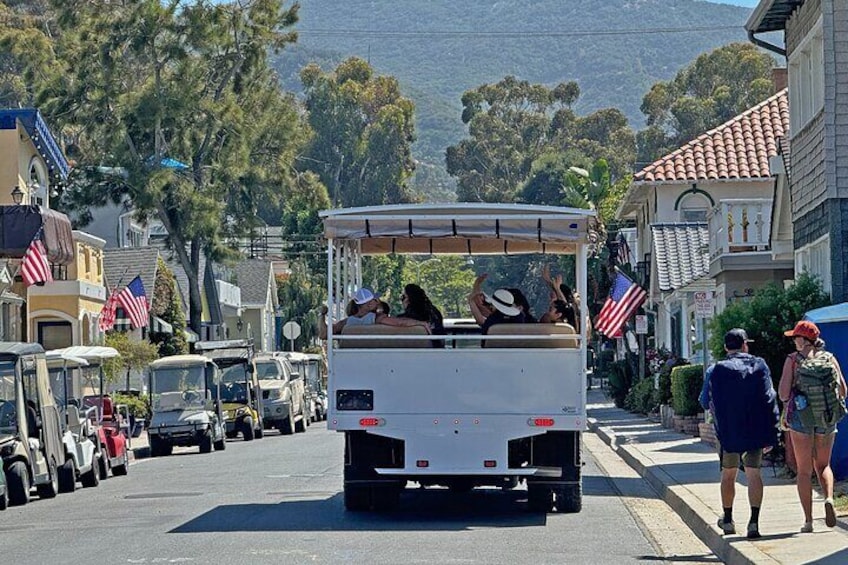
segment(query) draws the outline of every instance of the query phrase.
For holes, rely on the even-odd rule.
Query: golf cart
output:
[[[304,383],[301,377],[283,357],[275,355],[266,354],[257,356],[255,360],[256,371],[261,391],[264,415],[263,424],[267,429],[277,428],[283,436],[305,431],[309,415],[305,400]]]
[[[51,388],[43,348],[38,344],[11,342],[2,342],[0,346],[0,449],[10,505],[24,505],[30,500],[30,488],[34,484],[40,498],[54,498],[59,490],[59,467],[65,463],[65,452],[63,448],[60,417]]]
[[[96,407],[87,407],[81,412],[80,401],[81,395],[81,368],[89,364],[86,360],[66,353],[60,350],[52,350],[45,353],[51,387],[54,393],[57,407],[61,415],[60,420],[64,450],[64,463],[59,469],[59,491],[63,493],[75,491],[77,479],[86,487],[96,487],[100,481],[99,465],[105,465],[105,455],[101,450],[94,421],[96,420]]]
[[[4,472],[0,472],[0,511],[5,510],[8,506],[8,490],[6,485],[5,474]]]
[[[199,446],[201,453],[209,453],[213,449],[222,451],[226,448],[220,399],[220,372],[216,364],[201,355],[177,355],[156,360],[149,365],[149,383],[151,418],[148,435],[152,457],[171,455],[174,446]]]
[[[325,371],[324,373],[325,361],[324,356],[319,354],[305,354],[307,361],[304,367],[305,372],[300,373],[304,375],[306,386],[311,392],[315,401],[315,409],[313,412],[314,421],[327,420],[328,400],[328,396],[325,381]]]
[[[195,345],[195,350],[215,363],[221,370],[221,400],[225,418],[225,432],[227,438],[235,438],[240,432],[245,441],[251,441],[255,438],[262,439],[264,432],[262,401],[261,392],[254,364],[254,350],[252,340],[199,341]]]
[[[303,379],[305,391],[309,406],[309,412],[313,422],[326,419],[327,403],[326,391],[322,380],[323,368],[323,360],[321,355],[309,354],[297,352],[285,352],[280,354],[289,361],[294,369]]]
[[[92,416],[89,419],[96,431],[99,451],[102,455],[98,463],[100,479],[107,478],[110,467],[114,476],[126,476],[129,468],[129,448],[130,426],[129,409],[125,404],[115,404],[111,396],[107,394],[103,364],[107,360],[120,356],[116,348],[101,346],[73,346],[60,350],[56,350],[56,354],[68,356],[84,360],[86,364],[74,372],[77,386],[86,385],[94,394],[82,396],[82,409]],[[48,352],[48,357],[54,352]]]

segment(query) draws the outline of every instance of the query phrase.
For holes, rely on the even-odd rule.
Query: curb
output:
[[[698,499],[690,499],[677,491],[684,487],[661,469],[646,465],[632,449],[626,445],[619,445],[615,434],[608,429],[598,424],[597,420],[591,417],[586,419],[588,428],[593,432],[656,490],[660,496],[681,518],[697,537],[709,547],[715,555],[728,565],[738,565],[772,563],[780,563],[742,538],[726,538],[719,534],[713,524],[718,516]]]

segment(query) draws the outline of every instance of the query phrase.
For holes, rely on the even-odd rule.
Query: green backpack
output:
[[[844,400],[839,397],[839,380],[833,364],[834,356],[828,352],[821,351],[801,360],[797,367],[795,386],[798,392],[807,397],[807,407],[798,411],[802,422],[807,427],[831,427],[837,424],[846,413],[846,406]]]

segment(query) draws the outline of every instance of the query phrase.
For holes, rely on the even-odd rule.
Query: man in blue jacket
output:
[[[759,538],[758,518],[763,496],[763,485],[760,470],[764,449],[777,445],[779,414],[776,399],[776,394],[768,367],[763,359],[748,353],[748,337],[745,329],[735,328],[725,333],[724,344],[727,354],[725,359],[714,364],[708,369],[700,399],[701,405],[712,413],[718,442],[721,465],[721,496],[724,515],[717,523],[724,534],[734,534],[735,530],[732,514],[738,468],[741,461],[748,483],[748,497],[751,508],[751,517],[747,527],[747,538]]]

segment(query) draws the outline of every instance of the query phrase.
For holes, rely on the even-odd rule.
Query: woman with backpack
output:
[[[793,338],[796,351],[786,357],[779,386],[779,396],[785,407],[785,418],[789,431],[797,465],[796,484],[805,519],[801,533],[813,532],[812,511],[812,471],[816,473],[825,497],[825,522],[828,527],[835,527],[836,517],[833,502],[834,477],[830,465],[830,460],[837,424],[845,414],[846,383],[836,358],[824,349],[824,343],[820,338],[820,329],[811,321],[799,321],[793,329],[783,333],[788,337]]]

